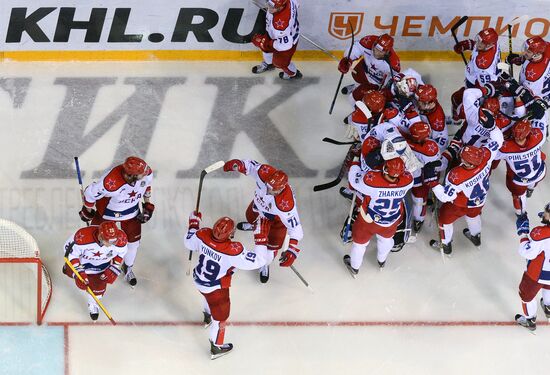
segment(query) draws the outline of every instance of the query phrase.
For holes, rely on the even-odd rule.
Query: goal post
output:
[[[17,224],[5,219],[0,219],[0,323],[22,323],[31,320],[41,324],[49,304],[52,292],[52,285],[50,276],[40,257],[40,251],[35,239],[25,230]]]

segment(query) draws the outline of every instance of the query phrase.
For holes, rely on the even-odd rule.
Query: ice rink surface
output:
[[[0,67],[0,116],[2,120],[0,187],[0,216],[24,226],[37,240],[54,284],[52,300],[43,327],[0,326],[0,374],[230,374],[239,373],[280,374],[489,374],[546,373],[549,356],[550,329],[540,309],[536,336],[515,325],[512,317],[521,311],[517,288],[526,262],[518,255],[512,199],[504,184],[504,165],[491,175],[491,191],[483,213],[482,250],[478,250],[462,236],[463,220],[456,222],[453,257],[443,263],[439,254],[427,245],[437,234],[430,215],[416,242],[389,256],[385,269],[379,272],[372,243],[356,280],[351,277],[341,261],[350,248],[340,242],[339,232],[350,205],[340,196],[336,188],[314,194],[312,186],[331,180],[348,149],[321,142],[323,136],[344,140],[342,120],[352,109],[342,94],[331,117],[328,111],[339,76],[334,62],[297,62],[305,78],[298,82],[282,82],[273,71],[257,77],[249,73],[253,62],[119,63],[3,63]],[[208,334],[199,323],[202,318],[200,297],[186,273],[188,254],[181,241],[187,225],[187,214],[194,208],[199,170],[218,160],[238,157],[268,162],[289,172],[305,233],[296,267],[312,286],[313,292],[304,287],[291,271],[273,265],[269,284],[260,284],[257,272],[237,272],[233,278],[231,315],[225,338],[235,345],[234,353],[212,362],[209,358]],[[102,315],[94,326],[89,319],[84,296],[61,271],[64,241],[84,224],[79,220],[79,191],[72,164],[74,156],[79,156],[86,183],[131,153],[144,157],[155,172],[152,201],[157,205],[153,219],[143,227],[143,238],[136,262],[137,287],[133,290],[121,279],[108,289],[103,301],[119,325],[113,328]],[[219,170],[206,178],[201,205],[205,226],[224,214],[241,221],[255,186],[252,177],[229,178]],[[457,62],[403,62],[403,68],[412,67],[438,89],[440,101],[448,113],[450,94],[462,84],[463,66]],[[543,180],[527,203],[532,227],[539,222],[536,214],[550,199],[549,181]],[[252,235],[239,232],[236,237],[251,247]]]

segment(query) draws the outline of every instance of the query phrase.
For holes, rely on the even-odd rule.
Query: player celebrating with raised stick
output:
[[[84,192],[84,205],[79,213],[82,220],[87,222],[91,221],[91,225],[97,225],[106,220],[120,222],[121,227],[128,237],[128,251],[124,259],[122,269],[125,274],[125,278],[132,287],[137,284],[137,280],[132,270],[136,257],[141,237],[141,225],[149,221],[156,207],[150,202],[151,194],[151,182],[154,174],[145,161],[135,156],[130,156],[123,163],[109,170],[98,180],[87,186]],[[139,206],[143,199],[143,206],[141,210]]]
[[[255,34],[252,39],[252,43],[263,52],[263,62],[251,69],[254,74],[259,74],[277,68],[283,70],[278,74],[281,79],[289,80],[302,78],[302,74],[291,60],[296,50],[299,39],[298,9],[299,5],[297,0],[268,0],[266,4],[267,8],[266,15],[266,28],[267,34]]]
[[[230,352],[234,345],[224,342],[226,322],[230,312],[230,300],[229,289],[234,268],[246,270],[258,269],[273,260],[274,252],[267,250],[268,235],[270,223],[268,219],[260,217],[256,223],[254,237],[256,245],[253,252],[248,252],[241,243],[232,241],[235,230],[235,222],[228,217],[222,217],[216,221],[212,228],[206,227],[199,229],[202,216],[200,212],[192,212],[189,218],[189,227],[184,243],[189,250],[199,252],[198,263],[193,271],[193,276],[196,287],[204,297],[204,322],[206,326],[210,325],[210,335],[211,359],[215,359]]]
[[[232,159],[224,165],[224,172],[237,171],[245,175],[251,175],[256,181],[256,188],[253,199],[246,211],[247,222],[239,223],[238,227],[242,230],[250,230],[258,217],[267,218],[271,223],[268,235],[267,249],[277,252],[283,246],[287,232],[290,238],[288,249],[281,254],[279,261],[280,267],[291,267],[299,254],[298,242],[303,238],[303,231],[298,212],[293,191],[288,182],[288,177],[285,172],[278,170],[272,166],[252,160],[242,159]],[[265,284],[269,278],[269,266],[265,265],[260,272],[260,281]]]
[[[66,241],[64,251],[68,260],[79,275],[79,278],[67,265],[63,265],[63,273],[74,280],[78,288],[85,291],[89,287],[98,300],[102,298],[106,291],[107,285],[114,283],[121,271],[121,265],[127,250],[127,238],[124,232],[118,228],[114,222],[105,221],[98,226],[93,225],[80,229]],[[99,314],[99,306],[90,294],[88,297],[88,307],[91,319],[97,321]]]

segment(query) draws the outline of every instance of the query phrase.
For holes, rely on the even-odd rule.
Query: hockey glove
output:
[[[438,184],[439,176],[437,171],[439,167],[443,164],[438,160],[427,163],[424,167],[423,170],[423,183],[431,188],[432,188]]]
[[[269,36],[265,34],[255,34],[252,39],[252,43],[257,47],[264,52],[269,53],[274,51],[273,44],[273,40],[269,38]]]
[[[509,64],[518,65],[522,65],[525,60],[524,57],[514,53],[510,53],[506,58],[506,62]]]
[[[524,103],[528,103],[532,101],[534,98],[530,91],[528,90],[523,86],[519,84],[516,80],[512,79],[511,79],[504,84],[505,88],[516,97],[519,97]]]
[[[243,174],[246,174],[246,169],[244,164],[241,160],[237,159],[233,159],[228,161],[224,164],[223,170],[226,172],[233,171],[237,171]]]
[[[96,213],[96,211],[92,209],[88,209],[86,206],[82,206],[82,208],[79,212],[79,217],[80,215],[81,220],[87,223],[91,221],[95,215]]]
[[[453,49],[456,54],[460,54],[464,52],[464,51],[473,50],[473,49],[475,45],[475,41],[471,39],[467,39],[459,42],[455,45]]]
[[[89,285],[89,279],[85,271],[83,269],[79,271],[78,272],[78,276],[79,274],[82,279],[82,282],[80,279],[77,275],[74,275],[76,285],[79,289],[86,290],[88,285]]]
[[[190,213],[189,218],[189,230],[193,229],[198,230],[200,227],[200,223],[202,219],[202,215],[201,212],[198,212],[194,211]]]
[[[269,231],[271,226],[271,221],[264,217],[258,217],[258,218],[255,224],[254,239],[255,245],[260,245],[267,246],[268,238]]]
[[[149,221],[153,214],[155,208],[154,204],[150,203],[151,202],[147,202],[143,204],[143,211],[138,214],[137,218],[141,223],[145,223]]]
[[[543,99],[537,98],[529,107],[528,109],[530,110],[532,119],[539,119],[539,120],[543,118],[549,106]]]
[[[343,74],[349,73],[348,72],[351,67],[353,62],[352,60],[347,58],[348,57],[345,57],[341,59],[338,65],[338,70]]]
[[[100,276],[100,279],[110,284],[113,284],[122,271],[114,265],[110,265]]]
[[[290,241],[288,249],[282,253],[280,259],[279,258],[280,266],[283,267],[289,267],[293,264],[296,259],[299,252],[300,252],[299,248],[297,248],[298,241],[294,239],[290,239]]]
[[[520,214],[522,215],[517,216],[516,224],[517,232],[518,236],[521,236],[529,234],[529,221],[528,217],[526,213]]]
[[[486,83],[481,89],[482,93],[485,98],[494,97],[500,95],[500,91],[496,85],[492,83]]]

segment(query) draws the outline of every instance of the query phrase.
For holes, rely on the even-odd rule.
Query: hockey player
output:
[[[424,122],[417,122],[409,128],[411,135],[404,135],[415,156],[423,166],[429,163],[433,163],[439,159],[439,148],[436,142],[430,138],[431,130],[430,126]],[[429,187],[424,182],[422,176],[422,169],[420,168],[412,173],[414,181],[412,191],[413,228],[415,232],[419,232],[424,222],[426,211],[426,205],[429,191]]]
[[[204,298],[204,325],[210,325],[210,335],[211,359],[215,359],[230,352],[234,346],[230,343],[224,343],[225,327],[230,311],[230,299],[229,290],[234,269],[250,270],[257,269],[271,262],[274,256],[274,251],[268,251],[266,246],[270,223],[267,218],[259,218],[256,224],[254,239],[256,245],[253,252],[248,252],[241,243],[232,241],[235,230],[235,223],[230,217],[222,217],[216,221],[212,228],[203,227],[199,229],[202,216],[200,212],[192,212],[189,217],[189,226],[184,242],[186,247],[190,250],[199,252],[198,263],[193,271],[195,285]]]
[[[453,222],[465,215],[468,228],[463,231],[464,235],[478,248],[481,244],[481,212],[484,205],[489,188],[489,180],[492,162],[503,143],[503,136],[501,131],[493,124],[485,123],[491,126],[489,141],[483,147],[465,146],[460,152],[461,164],[451,169],[446,177],[445,186],[439,184],[437,174],[434,170],[424,170],[424,180],[432,189],[436,197],[443,203],[438,214],[440,236],[444,253],[448,255],[452,253]],[[431,240],[430,245],[439,249],[440,243],[435,240]]]
[[[476,35],[475,41],[470,39],[461,41],[454,46],[455,53],[460,54],[465,51],[472,50],[471,58],[465,69],[465,86],[453,93],[451,99],[453,120],[458,121],[463,118],[461,114],[461,110],[463,95],[465,89],[475,87],[479,88],[488,83],[498,80],[498,70],[497,66],[500,61],[500,48],[498,44],[498,35],[494,28],[485,28]]]
[[[448,132],[445,120],[445,114],[442,107],[437,99],[437,91],[435,87],[429,84],[425,84],[418,87],[415,93],[416,104],[420,116],[420,120],[428,124],[431,129],[431,137],[438,145],[440,149],[445,149],[448,142]]]
[[[362,264],[364,254],[372,236],[376,234],[377,242],[377,260],[380,268],[384,267],[387,258],[394,244],[393,237],[397,229],[398,224],[402,221],[403,210],[403,201],[406,194],[413,186],[413,179],[411,174],[405,170],[405,164],[401,158],[398,157],[385,161],[381,170],[371,170],[367,172],[362,171],[359,165],[353,165],[350,169],[348,179],[352,188],[364,196],[359,209],[359,213],[353,225],[352,234],[353,241],[350,255],[345,255],[343,259],[345,265],[353,276],[357,275]]]
[[[516,220],[517,232],[520,237],[519,254],[527,260],[527,266],[519,286],[519,295],[522,301],[523,314],[516,314],[515,319],[518,324],[532,331],[536,329],[537,304],[535,300],[538,291],[542,289],[542,297],[540,301],[541,306],[547,318],[550,319],[550,265],[548,261],[550,257],[550,202],[544,207],[544,211],[538,214],[543,225],[536,227],[529,232],[529,221],[526,213],[522,215]]]
[[[263,62],[252,68],[252,72],[257,74],[277,68],[283,71],[279,73],[279,77],[286,80],[302,78],[302,74],[291,60],[296,50],[299,39],[299,33],[298,12],[299,5],[297,0],[267,0],[266,27],[267,34],[255,34],[252,39],[252,43],[262,51],[263,55]]]
[[[91,222],[92,225],[97,225],[106,220],[119,222],[122,229],[128,237],[128,249],[122,267],[126,280],[133,287],[138,283],[132,268],[135,261],[141,237],[141,225],[149,221],[156,207],[150,202],[151,194],[151,182],[154,174],[144,160],[134,156],[130,156],[123,163],[109,170],[98,180],[87,186],[84,192],[84,204],[79,214],[81,219],[86,222]],[[140,210],[140,203],[144,204]]]
[[[363,141],[371,128],[384,120],[387,114],[385,112],[386,99],[382,92],[373,90],[369,90],[365,94],[360,102],[356,103],[354,110],[350,115],[345,118],[343,122],[347,127],[347,132],[346,136],[351,139]],[[395,112],[392,116],[396,116]]]
[[[515,123],[511,131],[511,138],[505,140],[496,158],[506,160],[507,165],[506,186],[512,195],[514,208],[517,216],[526,213],[526,195],[527,189],[534,189],[535,185],[544,179],[546,173],[545,156],[541,149],[545,139],[541,130],[532,127],[529,121],[525,119]]]
[[[233,159],[225,163],[223,168],[225,172],[237,171],[242,174],[252,176],[256,182],[256,188],[253,199],[246,211],[247,222],[238,223],[238,228],[242,230],[250,230],[253,224],[259,217],[266,218],[270,221],[270,226],[267,245],[268,249],[277,253],[283,246],[287,232],[290,238],[288,249],[282,252],[279,262],[281,267],[290,267],[296,259],[300,251],[297,244],[303,237],[303,231],[299,216],[293,191],[288,182],[288,177],[286,173],[269,165],[246,159]],[[265,265],[260,271],[260,281],[265,284],[269,278],[269,266]]]
[[[516,54],[510,54],[507,58],[507,62],[522,66],[519,77],[519,87],[512,83],[511,91],[520,96],[534,116],[532,127],[540,128],[547,137],[548,135],[548,115],[546,111],[550,105],[550,64],[550,50],[549,43],[544,41],[539,35],[525,40],[523,54],[520,56]]]
[[[355,42],[351,49],[351,53],[349,59],[345,57],[340,60],[338,70],[345,75],[350,69],[354,61],[363,57],[362,61],[356,64],[352,72],[352,76],[356,83],[343,88],[342,93],[346,95],[353,93],[354,100],[360,100],[368,90],[379,90],[386,86],[388,82],[392,79],[392,74],[400,72],[400,60],[393,48],[394,40],[389,34],[384,34],[380,36],[372,35],[366,36]],[[348,55],[348,51],[344,51],[344,56]]]
[[[65,263],[63,267],[63,273],[69,277],[74,279],[77,287],[85,291],[89,286],[98,299],[102,298],[106,292],[107,284],[113,284],[121,272],[122,262],[127,250],[127,238],[124,232],[118,228],[113,221],[104,221],[99,226],[93,225],[80,229],[66,241],[64,249],[65,255],[83,280],[82,282]],[[91,295],[88,295],[88,308],[91,319],[97,321],[99,314],[99,307]]]

